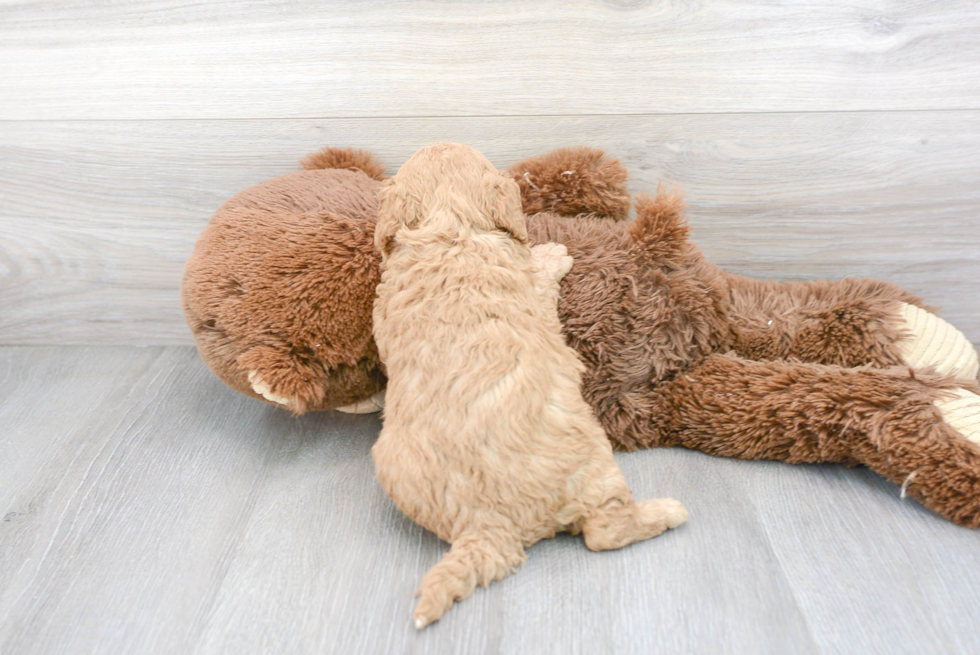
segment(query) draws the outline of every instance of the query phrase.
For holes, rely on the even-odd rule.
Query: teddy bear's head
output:
[[[369,400],[384,389],[386,379],[373,338],[371,320],[376,287],[380,279],[380,256],[374,245],[379,193],[386,167],[366,152],[329,147],[302,160],[306,168],[262,183],[237,195],[221,206],[203,231],[186,266],[182,288],[182,305],[202,358],[225,383],[244,394],[286,407],[294,412],[342,408],[365,412],[378,407]],[[518,163],[505,172],[519,184],[525,213],[546,211],[566,215],[589,213],[623,219],[629,210],[625,168],[617,161],[592,148],[566,148]]]

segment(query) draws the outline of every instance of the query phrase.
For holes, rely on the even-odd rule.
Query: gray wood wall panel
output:
[[[422,634],[412,628],[413,590],[447,546],[400,514],[376,483],[369,451],[381,427],[377,417],[326,412],[294,419],[287,412],[238,395],[217,382],[191,348],[63,347],[0,347],[0,652],[21,655],[101,654],[430,653],[438,654],[597,653],[976,653],[980,648],[980,537],[897,497],[899,490],[863,469],[734,461],[675,448],[616,455],[637,497],[673,495],[687,504],[691,519],[676,531],[618,551],[592,553],[577,538],[566,535],[534,545],[523,569],[460,604]]]
[[[787,279],[856,276],[885,278],[924,296],[975,342],[980,341],[980,306],[976,282],[980,274],[980,111],[765,114],[419,119],[349,119],[249,121],[25,121],[0,124],[0,343],[34,344],[71,343],[185,344],[191,341],[179,307],[178,288],[183,265],[208,217],[227,197],[257,182],[296,169],[299,157],[326,144],[367,147],[383,158],[393,172],[417,147],[436,140],[463,140],[485,151],[498,166],[563,145],[587,143],[621,157],[630,169],[632,191],[654,191],[659,180],[670,180],[686,188],[695,238],[711,260],[731,271],[761,277]]]
[[[522,115],[980,108],[980,13],[972,0],[931,0],[801,3],[703,1],[507,2],[290,2],[286,1],[182,3],[157,1],[134,3],[31,0],[0,5],[0,119],[284,118],[289,117]]]

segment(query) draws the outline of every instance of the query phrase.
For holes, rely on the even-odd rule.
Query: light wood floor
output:
[[[867,470],[724,460],[678,449],[633,453],[618,458],[637,496],[674,495],[692,511],[688,525],[656,539],[613,553],[593,554],[571,536],[536,545],[520,573],[477,593],[421,635],[409,625],[415,585],[446,547],[398,513],[375,482],[368,452],[380,428],[377,418],[326,414],[296,418],[225,389],[196,356],[178,302],[180,274],[199,232],[222,201],[252,184],[295,169],[300,156],[326,145],[368,148],[395,170],[418,147],[439,140],[468,141],[501,166],[552,148],[580,144],[602,147],[628,165],[632,192],[652,191],[664,179],[686,189],[695,238],[712,261],[735,273],[782,279],[878,277],[918,292],[980,344],[980,6],[975,0],[748,1],[706,0],[232,1],[0,0],[0,655],[211,653],[980,653],[980,533],[960,529],[930,514]]]
[[[189,347],[5,347],[0,356],[0,653],[638,653],[980,653],[980,534],[954,526],[899,496],[899,489],[863,469],[732,461],[674,448],[616,456],[637,497],[672,495],[683,499],[691,513],[688,524],[655,539],[614,552],[591,553],[578,538],[565,536],[535,545],[521,571],[456,606],[443,620],[418,634],[410,623],[414,587],[446,546],[401,515],[376,484],[369,452],[380,428],[378,418],[327,413],[298,418],[225,389]]]

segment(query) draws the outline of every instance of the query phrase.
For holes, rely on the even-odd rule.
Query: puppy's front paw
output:
[[[532,247],[532,256],[536,266],[548,277],[560,281],[571,269],[574,262],[573,258],[568,255],[566,246],[558,243],[546,243]]]
[[[288,408],[292,406],[291,399],[277,394],[272,391],[271,385],[261,378],[257,371],[251,371],[248,376],[248,380],[255,392],[271,402]]]
[[[899,342],[898,346],[907,365],[914,368],[934,367],[939,373],[969,380],[976,379],[980,365],[977,352],[967,338],[953,326],[936,315],[913,305],[902,303],[901,312],[902,327],[909,333],[909,337]]]

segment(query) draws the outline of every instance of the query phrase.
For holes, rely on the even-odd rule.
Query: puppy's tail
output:
[[[311,153],[304,157],[300,163],[306,170],[331,169],[337,169],[358,170],[377,180],[383,180],[386,167],[368,151],[349,148],[340,148],[326,147],[319,151]]]
[[[416,594],[420,597],[414,612],[415,627],[420,630],[438,619],[451,608],[454,602],[469,597],[477,585],[486,586],[491,582],[499,580],[512,573],[527,560],[523,545],[516,537],[504,531],[470,530],[461,535],[453,544],[451,550],[425,575]]]

